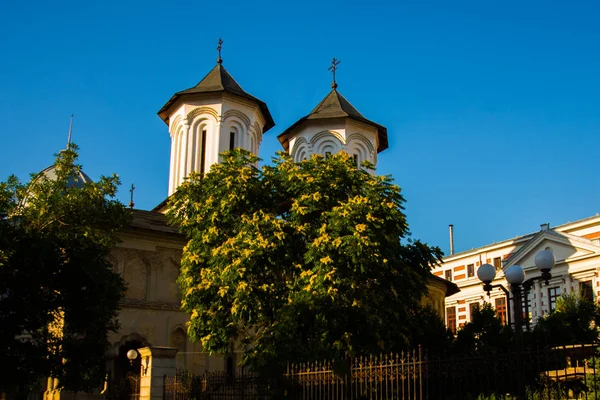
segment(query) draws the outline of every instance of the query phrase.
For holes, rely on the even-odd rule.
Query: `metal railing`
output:
[[[426,364],[420,349],[415,351],[384,355],[354,358],[344,363],[333,363],[328,361],[307,363],[296,365],[290,365],[287,372],[284,376],[285,386],[285,397],[291,399],[360,399],[365,398],[388,399],[423,399],[423,381]]]
[[[164,400],[238,399],[341,400],[382,400],[386,399],[409,400],[481,400],[516,399],[519,379],[525,382],[527,399],[535,400],[572,399],[600,400],[600,361],[597,354],[598,345],[574,345],[550,348],[529,349],[518,354],[514,352],[491,352],[466,356],[428,356],[419,349],[408,352],[356,358],[340,362],[327,361],[290,364],[285,374],[276,379],[264,380],[252,372],[237,370],[235,374],[219,373],[208,373],[198,376],[181,371],[173,378],[164,377]]]

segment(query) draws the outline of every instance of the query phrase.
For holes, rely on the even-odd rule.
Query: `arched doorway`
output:
[[[119,347],[119,351],[117,356],[114,361],[114,375],[115,379],[122,379],[128,375],[134,374],[139,375],[141,367],[141,358],[139,355],[131,362],[127,357],[127,352],[130,350],[134,350],[137,352],[138,348],[144,347],[140,341],[136,340],[132,340],[126,342]]]
[[[149,346],[148,342],[139,335],[133,334],[124,337],[117,343],[113,347],[113,351],[114,357],[112,361],[112,366],[110,374],[110,385],[109,392],[107,397],[115,400],[130,400],[139,398],[139,384],[141,364],[142,362],[139,352],[134,360],[129,360],[127,354],[131,349],[136,351],[140,348]]]

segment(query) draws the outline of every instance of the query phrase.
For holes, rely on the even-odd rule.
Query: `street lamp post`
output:
[[[489,294],[493,288],[500,288],[506,294],[507,300],[507,316],[509,323],[511,319],[510,310],[510,294],[512,292],[514,323],[515,343],[517,355],[517,378],[518,389],[517,398],[525,398],[525,386],[522,368],[523,331],[522,297],[524,293],[526,303],[529,291],[532,285],[535,280],[543,280],[547,285],[552,276],[551,270],[555,263],[554,255],[549,250],[544,250],[537,253],[534,261],[537,268],[541,271],[541,275],[529,279],[525,282],[525,274],[523,268],[517,265],[513,265],[509,267],[504,271],[505,277],[510,285],[510,292],[503,285],[499,284],[492,285],[492,281],[495,279],[496,273],[495,267],[489,264],[485,264],[480,267],[477,272],[477,276],[483,283],[484,290]]]

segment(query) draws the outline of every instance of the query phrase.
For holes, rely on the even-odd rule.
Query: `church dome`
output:
[[[93,180],[86,174],[80,170],[78,171],[74,171],[69,177],[67,183],[67,187],[69,188],[73,187],[77,188],[81,188],[87,183],[93,183]],[[37,176],[36,180],[43,176],[50,180],[55,180],[57,175],[56,172],[56,167],[57,166],[53,165],[41,171]]]

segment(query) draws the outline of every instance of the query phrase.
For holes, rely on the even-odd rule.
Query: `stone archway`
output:
[[[139,348],[150,346],[150,343],[143,337],[136,333],[123,336],[118,342],[113,344],[107,361],[109,372],[109,383],[110,397],[116,399],[121,399],[125,400],[134,398],[139,389],[139,377],[141,366],[141,356],[138,355],[136,359],[132,362],[126,357],[129,350],[134,350],[138,351]]]

